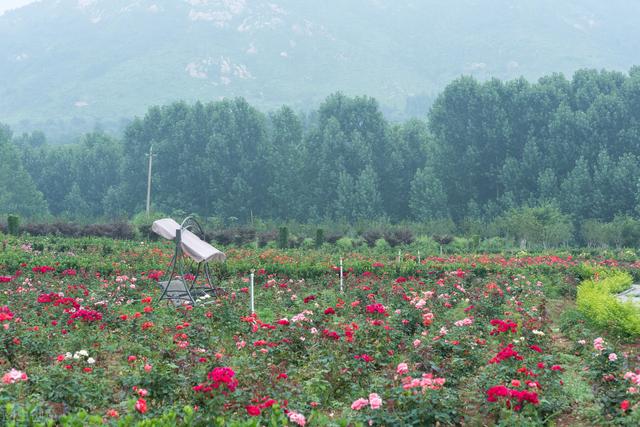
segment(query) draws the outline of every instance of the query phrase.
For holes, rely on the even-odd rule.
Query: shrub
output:
[[[230,245],[234,240],[234,234],[232,230],[228,229],[222,229],[224,230],[219,230],[213,233],[212,235],[213,239],[215,242],[224,246]]]
[[[451,245],[451,246],[456,253],[462,253],[466,252],[470,249],[471,245],[471,241],[468,239],[459,237],[455,237],[453,241]]]
[[[326,235],[325,241],[331,244],[335,244],[339,239],[343,237],[343,235],[339,233],[333,232]]]
[[[309,238],[304,238],[301,245],[304,249],[310,249],[316,247],[318,247],[316,241],[316,240]]]
[[[447,245],[451,243],[454,239],[455,238],[449,235],[433,235],[433,240],[437,242],[440,245]]]
[[[487,252],[492,253],[499,252],[505,249],[506,245],[505,239],[500,237],[495,237],[487,239],[481,241],[478,251],[483,252]]]
[[[379,250],[388,250],[391,248],[387,241],[385,239],[381,238],[381,239],[376,240],[375,244],[375,248]]]
[[[354,246],[353,243],[353,239],[352,239],[348,237],[341,237],[336,243],[336,244],[340,250],[347,251],[352,250]]]
[[[628,335],[640,335],[640,309],[631,302],[625,303],[618,300],[614,294],[621,292],[629,287],[634,279],[627,272],[615,272],[602,279],[596,278],[584,281],[578,288],[576,301],[578,309],[596,325],[600,327],[608,327]]]
[[[426,256],[430,254],[434,254],[438,253],[439,249],[438,244],[434,240],[427,236],[421,236],[416,238],[414,242],[414,247],[416,250],[420,250],[423,256]]]
[[[433,235],[433,240],[439,244],[440,250],[440,255],[442,255],[443,251],[443,246],[446,246],[452,242],[453,242],[454,239],[455,238],[449,235]]]
[[[15,215],[8,215],[7,219],[8,229],[9,234],[16,236],[19,234],[19,226],[20,220],[19,216]]]
[[[288,228],[286,227],[280,227],[278,237],[278,247],[281,249],[286,249],[289,245],[289,235]]]
[[[384,237],[391,247],[394,247],[402,244],[407,245],[411,244],[414,240],[414,236],[410,229],[397,229],[384,233]]]
[[[151,228],[153,221],[164,218],[169,216],[161,212],[152,212],[149,217],[145,212],[140,212],[133,217],[132,222],[133,226],[140,234],[142,236],[151,240],[156,240],[160,237],[151,231]],[[176,221],[180,222],[182,220],[177,218]]]
[[[271,242],[275,241],[278,235],[278,233],[274,230],[269,231],[263,232],[258,234],[258,244],[260,248],[267,246],[268,243]]]
[[[316,230],[315,245],[316,248],[320,248],[324,242],[324,230],[321,228],[320,228]]]
[[[383,233],[379,230],[373,229],[374,230],[369,230],[365,231],[362,235],[362,237],[365,241],[369,247],[373,247],[378,239],[382,238],[383,237]]]
[[[245,227],[241,227],[234,230],[233,242],[238,246],[242,246],[255,241],[256,237],[256,232],[253,228]]]

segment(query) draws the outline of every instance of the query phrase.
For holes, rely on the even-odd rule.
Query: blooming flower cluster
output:
[[[7,372],[3,375],[2,380],[3,384],[13,384],[17,382],[23,382],[28,381],[28,377],[26,373],[13,368]]]
[[[508,344],[508,345],[500,349],[496,356],[491,359],[488,363],[500,363],[505,360],[512,358],[516,360],[523,360],[523,356],[522,356],[515,350],[513,344]]]
[[[209,382],[197,385],[193,387],[193,390],[200,393],[211,393],[215,390],[218,390],[225,395],[230,392],[234,392],[238,385],[238,381],[235,377],[235,372],[229,367],[217,367],[208,373],[207,378]]]
[[[377,393],[370,393],[368,399],[364,398],[359,398],[351,404],[351,408],[356,411],[364,408],[368,405],[374,410],[379,409],[382,405],[383,401]]]
[[[614,417],[633,416],[639,407],[640,377],[633,348],[612,352],[601,336],[592,346],[568,350],[565,340],[559,340],[543,285],[537,279],[574,287],[576,261],[565,257],[442,256],[413,259],[406,253],[399,266],[390,256],[381,262],[356,253],[345,270],[344,291],[339,291],[330,256],[286,253],[271,249],[228,248],[229,275],[222,274],[224,290],[197,304],[158,304],[159,281],[173,254],[164,243],[126,244],[126,250],[103,251],[103,247],[118,247],[120,242],[89,244],[85,252],[99,254],[100,272],[88,266],[85,257],[72,257],[67,250],[53,262],[57,254],[39,259],[37,253],[0,256],[1,274],[3,306],[0,310],[6,351],[32,379],[27,388],[6,386],[2,391],[17,402],[25,399],[25,391],[46,396],[46,381],[40,381],[48,366],[57,381],[73,383],[72,392],[61,386],[57,392],[68,407],[51,409],[73,413],[92,404],[105,422],[123,422],[130,417],[152,424],[152,418],[171,413],[212,422],[267,424],[271,422],[301,426],[329,422],[341,425],[400,425],[407,418],[417,425],[488,424],[508,407],[515,422],[542,423],[549,414],[570,412],[563,383],[562,353],[572,352],[570,361],[586,355],[597,362],[571,372],[599,390],[615,389],[606,421],[618,422]],[[250,303],[247,268],[256,265],[268,266],[254,277],[256,313],[249,314]],[[460,409],[470,400],[485,400],[491,417]],[[27,380],[25,373],[14,369],[5,374],[5,384]],[[89,403],[94,386],[116,391]],[[594,337],[586,330],[569,338],[589,344]],[[319,257],[310,262],[298,262],[297,257]],[[308,275],[307,280],[292,279],[296,274]],[[123,387],[129,394],[129,401],[122,401]],[[56,271],[38,267],[49,262]],[[26,272],[20,280],[18,265]]]
[[[490,335],[497,335],[501,333],[511,332],[512,333],[517,333],[517,323],[513,322],[514,321],[508,319],[503,321],[499,319],[492,319],[490,322],[491,325],[496,327],[490,333]]]
[[[507,407],[511,409],[512,407],[511,400],[518,402],[513,408],[514,410],[519,411],[524,403],[530,403],[537,406],[540,403],[536,392],[524,390],[510,389],[503,385],[497,385],[487,390],[487,402],[496,402],[499,400],[504,399]]]
[[[425,393],[427,389],[437,390],[443,387],[446,381],[445,378],[441,378],[435,377],[430,373],[424,373],[421,378],[406,377],[402,379],[402,386],[404,390],[409,390],[417,388],[421,388],[422,393]]]

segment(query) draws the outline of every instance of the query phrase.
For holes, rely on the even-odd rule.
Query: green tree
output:
[[[498,226],[506,237],[510,237],[520,242],[522,248],[526,248],[527,243],[541,244],[545,248],[567,242],[573,238],[573,225],[568,215],[563,214],[557,207],[547,204],[531,208],[524,207],[513,209],[498,219]]]
[[[289,107],[284,107],[269,116],[271,129],[269,137],[269,143],[267,159],[268,191],[270,210],[267,215],[277,218],[294,218],[300,220],[304,219],[306,205],[311,202],[305,191],[305,161],[307,157],[307,147],[303,145],[303,129],[301,121]]]
[[[31,177],[23,166],[21,157],[19,155],[18,150],[11,141],[11,133],[8,127],[0,125],[0,213],[4,214],[11,213],[17,213],[23,216],[32,218],[45,216],[48,212],[47,204],[41,192],[37,190],[36,186]]]
[[[448,218],[449,214],[447,202],[447,196],[442,184],[432,169],[428,167],[418,170],[411,184],[411,188],[409,204],[411,211],[412,217],[419,221],[424,221]]]
[[[592,217],[594,192],[592,181],[587,162],[584,158],[579,158],[573,169],[562,182],[561,187],[561,192],[558,198],[563,211],[568,212],[574,215],[576,220],[580,221],[584,219]]]
[[[353,179],[349,174],[343,171],[339,174],[336,197],[333,203],[333,218],[340,220],[352,221],[355,216],[356,205],[355,200],[355,184]]]
[[[126,218],[128,216],[126,210],[122,204],[122,200],[123,198],[121,188],[117,188],[112,186],[109,187],[104,195],[102,202],[102,210],[105,217],[111,220],[118,220]]]
[[[372,166],[367,166],[360,174],[355,182],[354,195],[354,219],[359,220],[373,220],[382,218],[382,199],[378,187],[378,178]]]
[[[90,218],[91,210],[89,205],[83,198],[78,184],[74,183],[71,188],[70,192],[64,197],[64,205],[65,207],[64,216],[71,220],[80,221]]]

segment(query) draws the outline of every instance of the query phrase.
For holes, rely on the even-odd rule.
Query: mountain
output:
[[[480,78],[536,78],[556,71],[570,75],[578,68],[605,68],[626,71],[640,60],[640,3],[626,0],[484,0],[322,0],[43,0],[0,16],[0,121],[22,130],[60,126],[92,128],[96,123],[113,126],[122,119],[143,114],[150,105],[167,103],[178,99],[206,101],[241,95],[264,111],[286,104],[300,110],[314,108],[331,92],[374,95],[390,114],[424,114],[425,106],[451,80],[465,73]]]

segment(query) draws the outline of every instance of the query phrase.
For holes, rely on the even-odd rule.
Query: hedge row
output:
[[[130,224],[126,222],[113,223],[109,224],[98,224],[82,225],[71,223],[57,222],[55,223],[37,223],[21,224],[19,227],[19,232],[29,234],[33,236],[52,236],[75,237],[105,237],[123,240],[129,240],[135,238],[135,228]],[[4,233],[8,232],[7,225],[0,223],[0,231]]]

